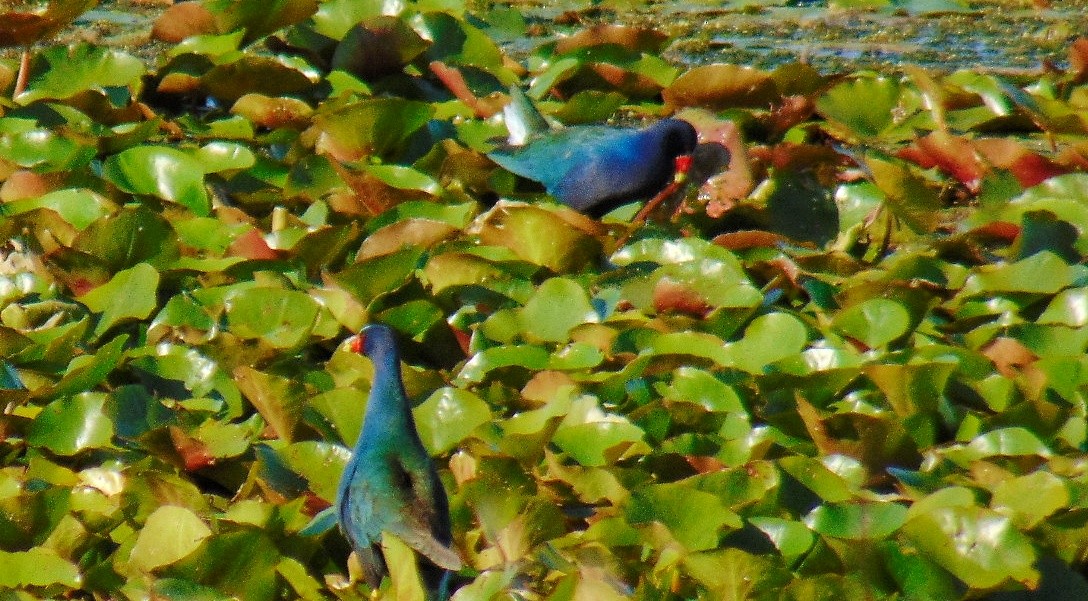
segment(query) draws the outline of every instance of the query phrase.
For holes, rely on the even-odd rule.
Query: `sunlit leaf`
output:
[[[202,541],[212,535],[211,529],[192,511],[184,507],[167,505],[156,509],[146,520],[131,551],[130,564],[137,569],[149,572],[153,569],[172,564],[195,551]]]
[[[186,206],[198,216],[207,216],[210,210],[210,203],[203,181],[204,169],[199,160],[173,148],[162,146],[138,146],[108,158],[104,166],[105,176],[122,190],[135,194],[147,194]]]
[[[159,272],[146,263],[139,263],[134,267],[117,273],[107,284],[98,287],[79,298],[89,309],[101,315],[95,329],[95,335],[100,336],[111,327],[125,319],[143,319],[149,317],[157,304],[157,291],[160,279]]]
[[[28,432],[28,441],[33,445],[43,447],[59,455],[72,455],[88,449],[102,448],[109,445],[113,432],[113,425],[103,410],[105,399],[104,394],[86,393],[56,400],[45,408],[33,422]]]

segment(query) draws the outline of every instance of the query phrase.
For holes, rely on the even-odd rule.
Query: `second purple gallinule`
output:
[[[523,145],[500,148],[487,155],[496,163],[515,174],[541,183],[551,195],[572,208],[598,217],[625,203],[649,198],[666,188],[678,173],[684,174],[698,142],[695,127],[683,120],[667,118],[642,129],[589,125],[555,128],[539,131],[543,119],[520,91],[514,89],[511,110],[505,111],[510,131],[529,129]],[[530,116],[528,125],[521,123],[510,125],[512,115],[521,118],[526,114]]]

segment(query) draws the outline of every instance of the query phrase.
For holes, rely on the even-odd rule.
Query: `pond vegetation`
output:
[[[1088,544],[1088,52],[1082,4],[853,1],[826,5],[464,5],[457,1],[204,0],[135,11],[121,4],[15,7],[0,18],[0,195],[4,241],[0,294],[0,591],[2,599],[369,599],[371,594],[344,538],[324,520],[361,424],[374,366],[344,341],[370,321],[391,326],[402,349],[404,383],[421,439],[448,493],[454,546],[463,561],[453,599],[1084,599]],[[668,116],[691,122],[701,141],[688,186],[640,223],[635,202],[596,219],[573,210],[487,158],[508,136],[502,113],[511,85],[526,91],[547,118],[560,123],[641,125]],[[409,547],[388,543],[387,598],[421,599]],[[983,21],[990,36],[960,35]],[[767,26],[773,43],[749,37]]]

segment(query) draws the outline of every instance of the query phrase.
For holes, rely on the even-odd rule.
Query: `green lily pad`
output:
[[[484,401],[472,393],[452,387],[445,387],[437,390],[425,401],[413,409],[414,418],[422,441],[429,452],[435,455],[444,454],[470,435],[477,427],[490,421],[491,417],[491,410]]]
[[[211,529],[191,510],[184,507],[168,505],[156,509],[146,520],[132,549],[130,563],[134,567],[146,572],[175,563],[196,550],[203,541],[212,535]]]
[[[316,322],[320,308],[313,298],[303,292],[265,287],[248,287],[228,296],[225,300],[227,323],[232,332],[243,338],[258,338],[277,348],[294,348],[309,338]]]
[[[961,508],[952,507],[937,509],[909,520],[903,527],[903,533],[928,557],[972,587],[989,588],[1011,579],[1030,586],[1037,583],[1039,575],[1033,566],[1036,560],[1036,552],[1030,540],[1016,529],[1010,520],[991,511],[976,507]]]
[[[101,314],[94,332],[95,336],[100,336],[112,327],[124,320],[148,318],[157,306],[157,291],[160,279],[158,271],[146,263],[139,263],[133,267],[119,272],[106,284],[98,287],[79,298],[92,311]]]
[[[129,193],[150,195],[185,206],[198,216],[207,216],[210,211],[210,201],[204,186],[204,168],[199,160],[173,148],[162,146],[138,146],[109,157],[104,164],[104,175],[110,182]]]
[[[80,585],[81,575],[78,567],[57,554],[54,550],[39,546],[26,551],[9,552],[0,550],[0,560],[6,568],[0,576],[0,585],[10,590],[28,587],[48,587],[60,585],[75,589]]]
[[[906,521],[907,507],[894,503],[853,503],[849,504],[824,504],[813,509],[804,519],[805,524],[815,531],[827,536],[852,540],[873,540],[885,538],[900,528]]]
[[[59,455],[73,455],[82,451],[101,448],[109,446],[113,433],[113,424],[104,410],[105,395],[98,393],[85,393],[55,400],[42,411],[31,425],[27,434],[28,442],[32,445],[46,448]]]

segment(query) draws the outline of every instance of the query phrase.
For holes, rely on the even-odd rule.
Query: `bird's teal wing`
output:
[[[405,451],[398,455],[398,464],[392,469],[402,472],[393,481],[401,483],[401,506],[396,519],[389,520],[385,528],[436,565],[449,570],[460,570],[463,566],[462,558],[450,547],[449,541],[438,540],[437,533],[449,531],[448,504],[441,482],[434,471],[429,458],[421,448],[415,452]]]
[[[362,477],[354,477],[342,489],[338,501],[341,530],[351,545],[363,570],[365,579],[372,589],[377,589],[386,570],[379,547],[382,525],[375,502],[375,492],[369,481]]]

